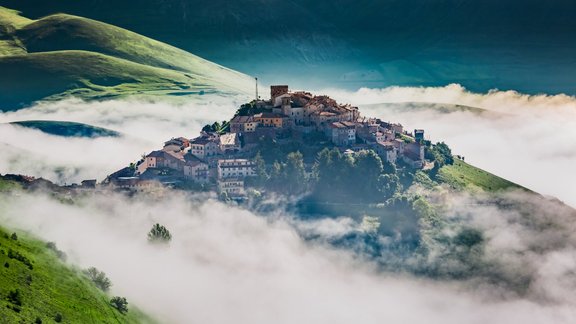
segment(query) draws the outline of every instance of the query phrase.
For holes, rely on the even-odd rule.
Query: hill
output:
[[[425,111],[427,110],[445,114],[457,112],[468,112],[476,115],[480,115],[488,117],[493,116],[499,116],[503,114],[481,108],[461,105],[437,103],[415,102],[403,102],[401,103],[384,103],[360,105],[361,108],[366,109],[374,109],[400,112],[415,111]]]
[[[22,17],[15,11],[0,7],[0,68],[3,72],[0,77],[0,110],[9,110],[43,98],[57,99],[71,95],[86,99],[99,99],[131,95],[196,95],[208,93],[218,93],[223,95],[252,93],[253,81],[247,75],[228,69],[176,48],[118,27],[80,17],[59,14],[36,20],[30,20]]]
[[[290,1],[224,0],[141,0],[136,7],[133,1],[63,0],[50,2],[37,0],[3,0],[5,5],[37,17],[63,12],[92,18],[129,29],[211,59],[221,64],[253,74],[270,83],[286,81],[304,88],[346,87],[355,88],[363,86],[378,87],[390,85],[445,85],[451,83],[461,83],[468,89],[483,92],[493,88],[510,89],[531,93],[545,92],[574,94],[576,63],[573,59],[576,53],[576,34],[567,31],[576,30],[576,2],[569,0],[556,0],[553,7],[539,0],[438,0],[432,1],[410,0],[294,0]]]
[[[20,121],[9,123],[11,124],[33,129],[37,129],[48,134],[66,137],[89,137],[93,138],[98,137],[119,137],[121,134],[115,131],[82,123],[62,121],[36,120],[30,120],[28,121]]]
[[[516,189],[529,190],[517,184],[495,175],[473,166],[459,159],[455,159],[453,165],[446,165],[441,168],[437,176],[437,180],[442,183],[446,183],[455,189],[462,190],[471,190],[480,189],[487,192],[494,192],[511,189]]]
[[[17,232],[15,237],[4,229],[0,228],[0,318],[3,323],[39,323],[38,318],[44,323],[59,322],[55,319],[60,315],[62,323],[152,323],[153,321],[132,306],[126,314],[121,313],[109,305],[110,297],[98,290],[92,282],[78,270],[68,266],[58,257],[59,253],[55,245],[46,243],[33,238],[22,232]],[[8,185],[6,181],[0,179],[0,191]]]

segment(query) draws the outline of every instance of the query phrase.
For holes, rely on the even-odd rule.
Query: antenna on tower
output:
[[[259,78],[255,77],[255,88],[256,92],[255,90],[256,97],[255,98],[257,102],[259,98],[258,91],[258,79]]]

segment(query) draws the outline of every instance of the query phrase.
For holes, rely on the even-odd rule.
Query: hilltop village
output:
[[[358,107],[338,103],[327,96],[316,96],[304,91],[291,92],[287,85],[271,86],[270,100],[257,100],[241,106],[231,120],[220,125],[205,126],[198,137],[190,139],[183,137],[173,138],[165,142],[163,148],[147,154],[139,161],[108,176],[102,184],[117,189],[124,189],[136,191],[144,191],[155,187],[190,182],[212,188],[233,198],[242,198],[246,193],[245,179],[256,176],[257,167],[254,157],[265,149],[265,143],[273,142],[279,145],[295,145],[300,148],[313,147],[321,148],[325,147],[336,148],[344,154],[353,155],[366,150],[374,150],[383,161],[406,168],[415,169],[431,168],[434,163],[425,161],[425,147],[424,130],[417,129],[412,132],[405,131],[401,124],[383,121],[379,119],[361,116]],[[307,162],[306,168],[310,171],[311,165]]]

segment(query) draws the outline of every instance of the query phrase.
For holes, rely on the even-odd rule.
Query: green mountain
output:
[[[140,0],[136,6],[132,0],[62,0],[56,1],[34,0],[2,0],[6,6],[20,10],[33,18],[63,12],[88,17],[126,28],[208,58],[223,65],[249,73],[270,84],[280,82],[304,88],[349,87],[379,87],[391,85],[422,85],[441,86],[452,83],[460,83],[470,90],[484,92],[490,89],[512,89],[529,93],[575,93],[576,71],[576,22],[576,2],[572,0],[555,0],[553,5],[541,0],[338,0],[266,0]]]
[[[115,131],[82,123],[63,121],[37,120],[29,120],[27,121],[21,121],[11,122],[10,124],[39,130],[45,133],[58,136],[67,137],[88,137],[92,138],[99,137],[117,137],[122,135]]]
[[[225,95],[246,94],[252,92],[253,82],[249,76],[223,67],[176,48],[118,27],[85,18],[61,14],[48,16],[38,20],[31,20],[20,16],[18,12],[0,7],[0,90],[0,110],[10,110],[43,98],[58,99],[71,95],[86,99],[100,99],[130,95],[198,95],[212,93]]]
[[[100,290],[80,271],[65,264],[63,260],[65,257],[54,244],[48,244],[31,237],[27,233],[18,232],[13,234],[0,227],[0,323],[52,323],[56,322],[69,323],[155,323],[151,319],[129,304],[129,311],[124,314],[112,307],[108,301],[112,298]],[[0,193],[16,189],[20,184],[0,179]]]

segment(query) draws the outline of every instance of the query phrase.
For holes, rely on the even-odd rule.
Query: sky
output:
[[[76,205],[68,205],[41,194],[0,197],[0,222],[10,228],[21,228],[47,241],[53,241],[69,255],[69,262],[82,268],[94,266],[107,273],[113,283],[112,294],[126,296],[130,303],[169,323],[189,323],[191,319],[204,323],[489,323],[573,323],[576,318],[576,271],[576,217],[574,210],[550,199],[513,192],[500,196],[517,207],[512,209],[490,203],[478,204],[478,198],[438,191],[432,199],[445,202],[447,222],[454,225],[443,230],[452,236],[459,227],[480,228],[487,239],[479,260],[470,252],[470,264],[480,265],[481,272],[469,268],[469,263],[450,258],[449,248],[441,244],[431,245],[432,255],[424,262],[451,271],[459,270],[469,275],[465,280],[434,279],[412,275],[401,266],[395,273],[383,272],[366,256],[326,244],[332,238],[363,230],[361,224],[349,217],[308,222],[280,209],[275,214],[263,215],[219,202],[209,196],[166,195],[161,199],[127,199],[120,195],[94,196]],[[399,108],[386,105],[364,106],[362,113],[404,123],[407,129],[425,128],[428,139],[446,142],[469,162],[535,190],[576,205],[571,166],[576,159],[575,128],[576,99],[566,96],[528,96],[513,92],[471,93],[457,85],[435,88],[406,88],[364,89],[354,92],[326,89],[322,91],[344,102],[357,104],[402,103]],[[88,178],[102,179],[108,174],[139,159],[141,154],[157,149],[170,137],[194,137],[204,124],[230,118],[242,99],[213,99],[183,104],[123,100],[87,103],[75,100],[39,104],[24,110],[0,114],[0,123],[33,119],[64,120],[82,122],[123,132],[123,138],[62,138],[10,125],[0,125],[0,173],[23,173],[68,183]],[[447,114],[409,108],[405,101],[455,103],[492,110],[490,114],[459,112]],[[155,222],[163,223],[175,237],[167,248],[147,245],[146,233]],[[302,232],[316,233],[321,239],[310,241],[303,239]]]

